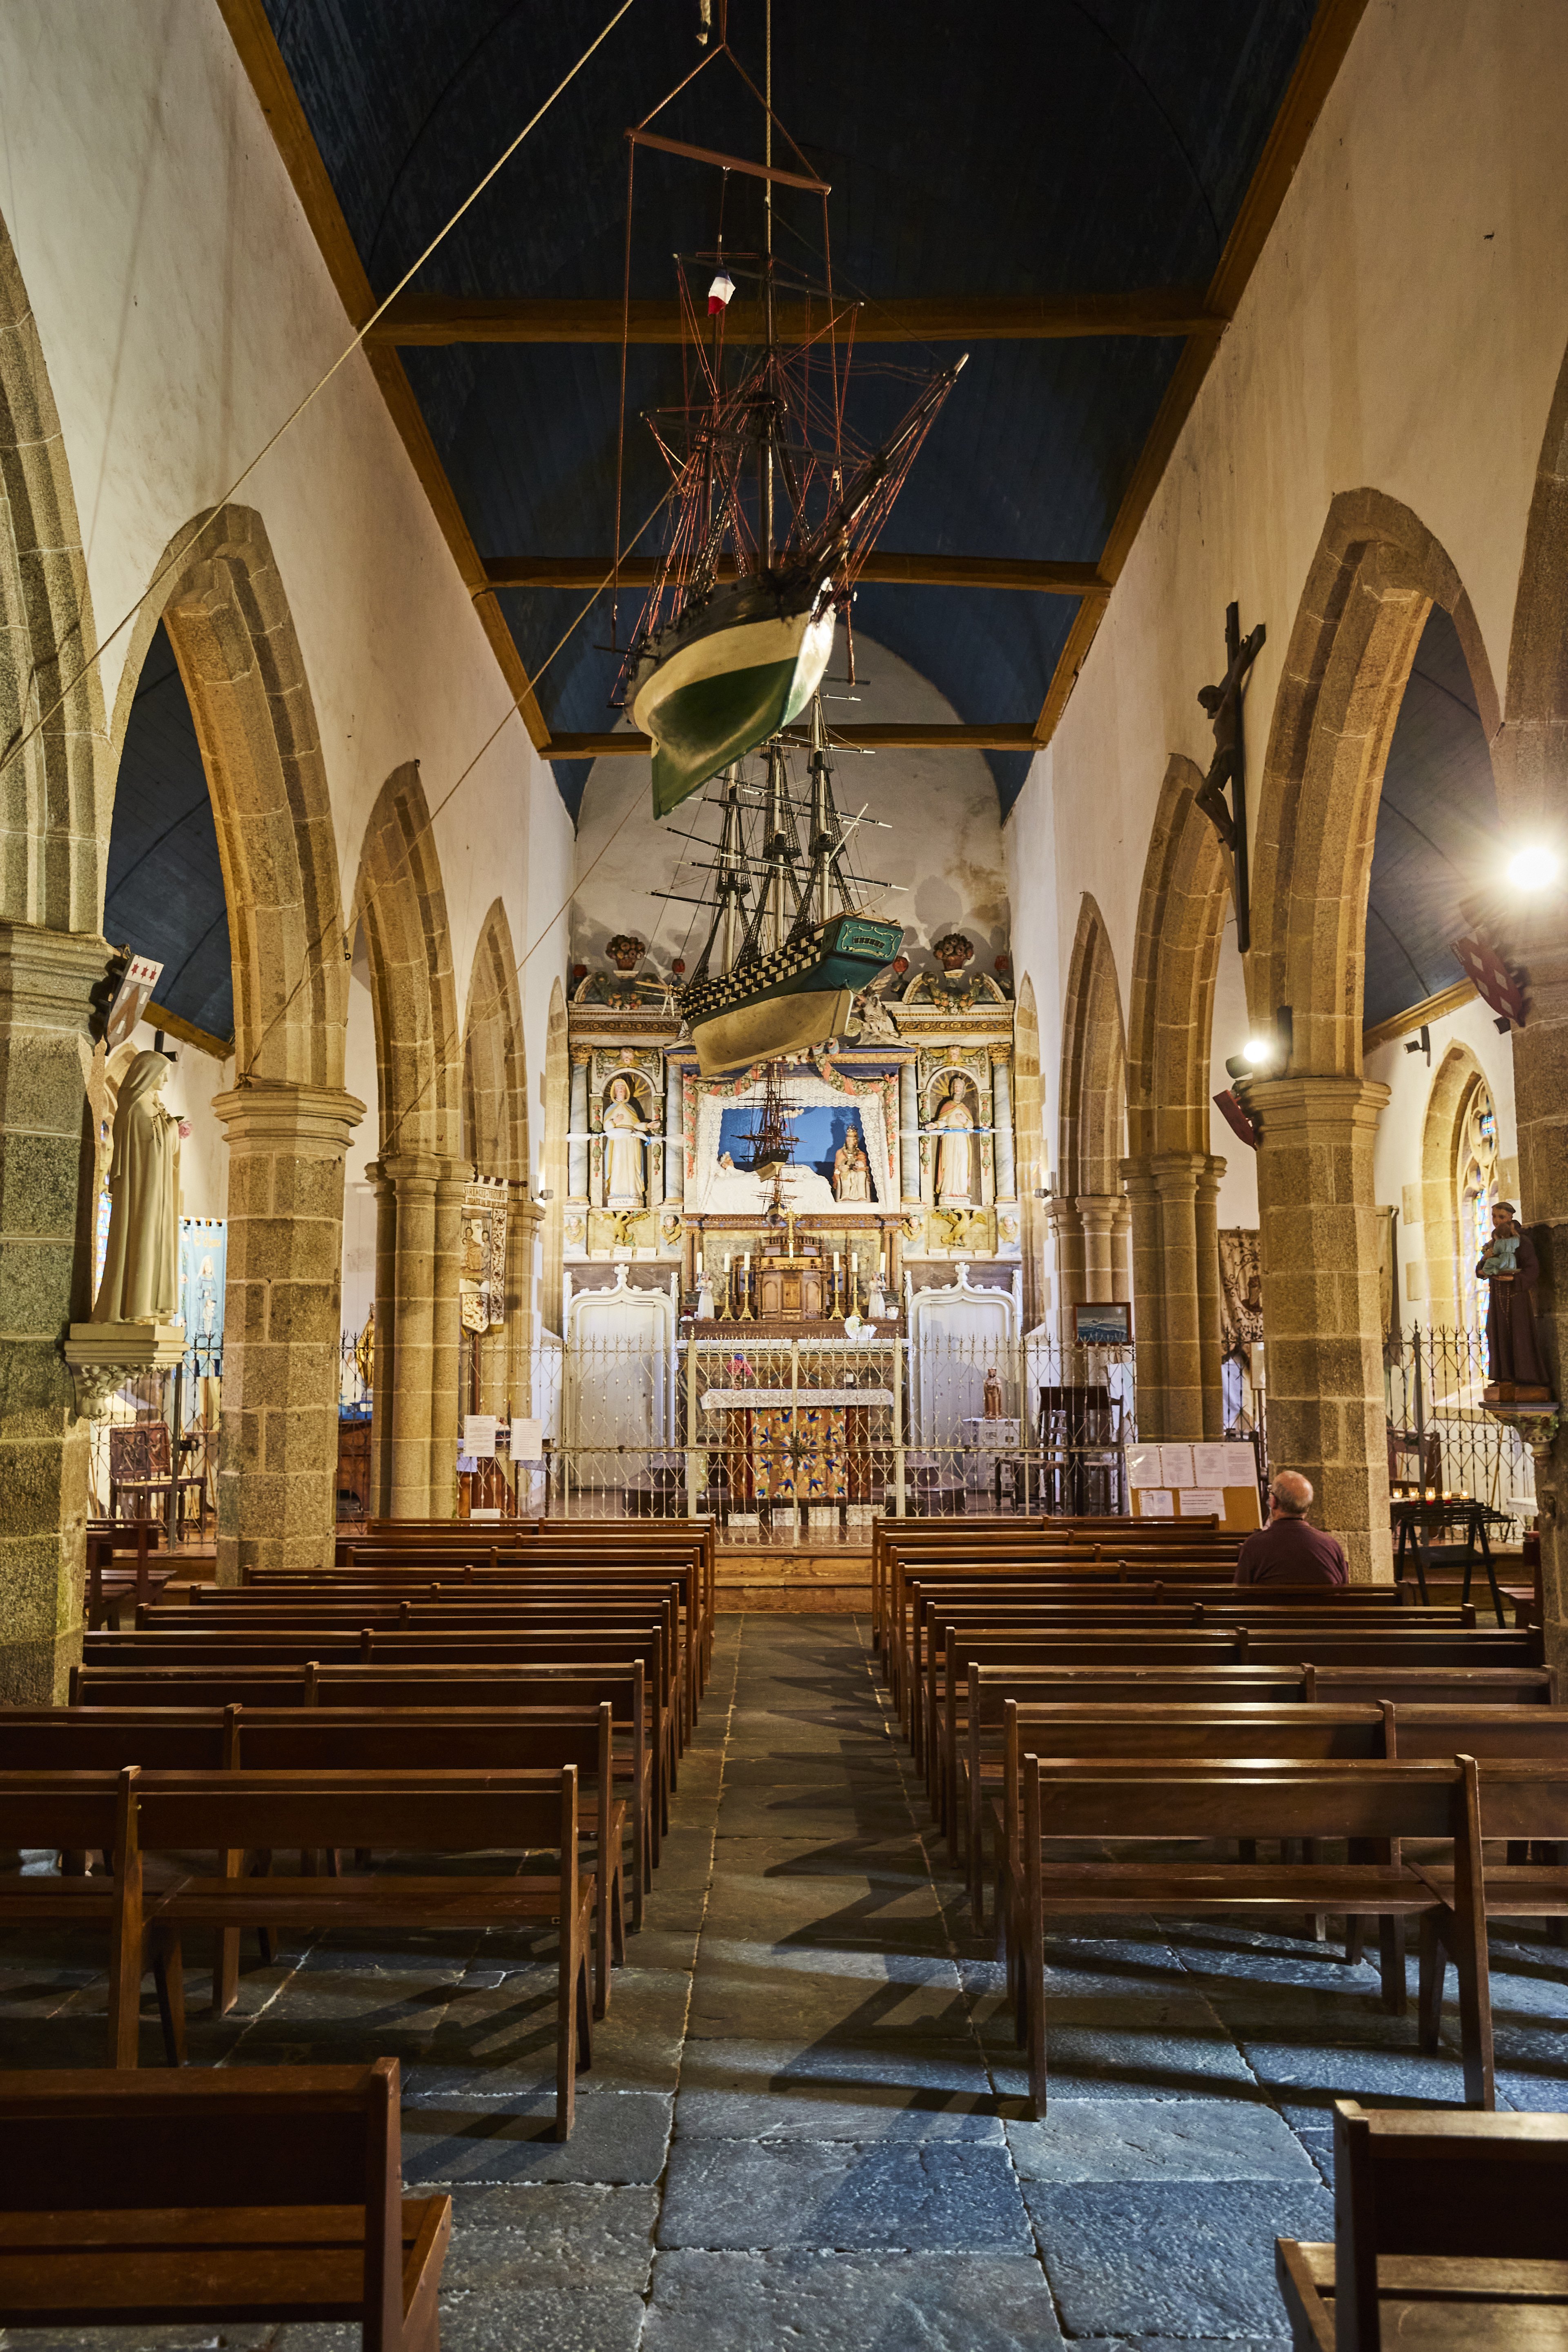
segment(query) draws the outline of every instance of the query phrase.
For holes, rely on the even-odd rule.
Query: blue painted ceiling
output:
[[[1207,283],[1251,177],[1314,10],[1300,0],[921,0],[846,6],[841,0],[779,0],[774,11],[774,109],[831,187],[835,288],[875,296],[1099,292]],[[609,16],[602,0],[266,0],[268,16],[374,289],[389,290]],[[882,539],[898,551],[1096,561],[1180,352],[1174,340],[1106,339],[980,344],[922,453]],[[415,282],[416,291],[474,296],[620,297],[626,235],[626,132],[699,62],[696,0],[640,0]],[[620,353],[614,347],[467,346],[405,350],[408,373],[481,554],[598,554],[613,545]],[[1035,719],[1077,607],[1067,597],[886,586],[862,592],[859,624],[931,679],[968,722]],[[631,289],[636,297],[674,296],[672,254],[712,246],[716,174],[689,162],[647,152],[638,162]],[[607,599],[552,659],[537,690],[552,729],[597,731],[613,724]],[[761,116],[722,58],[660,118],[659,130],[730,152],[761,153]],[[679,352],[642,348],[630,354],[626,518],[640,519],[660,496],[665,478],[636,409],[679,395]],[[535,673],[583,606],[583,594],[527,591],[501,598],[525,664]],[[910,371],[950,362],[952,347],[871,351],[857,416],[863,428],[906,404]],[[822,219],[818,199],[781,191],[776,250],[814,273]],[[731,40],[754,79],[763,69],[762,0],[731,0]],[[756,239],[761,185],[730,176],[726,241]],[[1026,755],[993,755],[1004,807],[1022,785]],[[574,814],[584,777],[557,770]]]
[[[109,854],[103,930],[110,941],[162,961],[163,967],[153,1000],[219,1041],[233,1037],[233,992],[226,904],[213,812],[192,715],[167,635],[160,623],[142,666],[129,721],[117,779]]]
[[[1493,772],[1470,675],[1454,624],[1441,608],[1434,606],[1423,633],[1390,745],[1377,817],[1367,919],[1363,1023],[1372,1027],[1465,979],[1450,943],[1468,929],[1458,905],[1496,861],[1498,816]]]

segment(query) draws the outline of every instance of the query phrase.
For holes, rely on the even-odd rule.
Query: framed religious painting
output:
[[[1126,1346],[1131,1343],[1131,1302],[1100,1302],[1077,1303],[1072,1307],[1074,1340],[1079,1345]]]

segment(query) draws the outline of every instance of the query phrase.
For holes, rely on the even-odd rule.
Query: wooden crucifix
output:
[[[1221,684],[1203,687],[1196,698],[1211,720],[1215,750],[1195,803],[1213,824],[1222,844],[1232,853],[1238,952],[1248,952],[1250,928],[1243,713],[1243,688],[1250,667],[1266,640],[1266,625],[1259,622],[1244,640],[1239,634],[1239,605],[1232,602],[1226,614],[1226,673]],[[1224,789],[1228,782],[1232,788],[1232,801],[1227,806]]]

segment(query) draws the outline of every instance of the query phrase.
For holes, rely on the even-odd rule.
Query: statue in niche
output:
[[[972,1200],[973,1180],[972,1132],[975,1122],[965,1099],[964,1080],[954,1076],[949,1094],[938,1109],[933,1124],[938,1133],[937,1192],[941,1205],[967,1206]]]
[[[161,1052],[146,1051],[134,1057],[121,1082],[112,1130],[112,1153],[108,1183],[111,1207],[103,1272],[93,1310],[93,1321],[105,1324],[160,1324],[175,1318],[179,1303],[178,1208],[179,1121],[159,1097],[174,1063]]]
[[[1488,1345],[1489,1379],[1485,1394],[1500,1402],[1548,1400],[1551,1394],[1549,1377],[1540,1354],[1531,1296],[1539,1280],[1539,1260],[1531,1236],[1517,1224],[1513,1203],[1500,1202],[1493,1210],[1493,1233],[1477,1265],[1477,1275],[1489,1285]]]
[[[868,1204],[870,1200],[870,1176],[868,1160],[860,1142],[858,1129],[852,1125],[834,1158],[833,1191],[836,1202],[841,1204]]]
[[[605,1139],[605,1199],[606,1208],[642,1208],[647,1201],[643,1161],[644,1138],[648,1130],[637,1112],[627,1079],[618,1076],[612,1083],[602,1122]]]

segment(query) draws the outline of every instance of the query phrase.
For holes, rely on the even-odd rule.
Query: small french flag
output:
[[[725,270],[721,268],[710,283],[708,299],[709,316],[718,315],[726,310],[735,291],[734,284]]]

